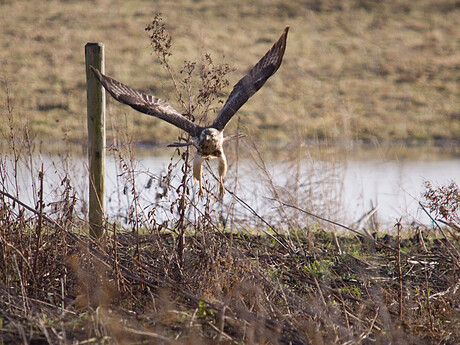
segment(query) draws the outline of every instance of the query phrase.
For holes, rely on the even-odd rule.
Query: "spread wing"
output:
[[[95,76],[101,83],[106,90],[119,102],[126,104],[143,113],[159,118],[172,124],[189,133],[193,136],[197,136],[202,128],[195,124],[179,113],[170,105],[161,99],[135,90],[114,79],[103,74],[92,66],[90,67]]]
[[[250,97],[256,93],[273,74],[277,71],[281,64],[285,50],[287,37],[289,26],[286,26],[282,35],[272,47],[246,75],[235,85],[226,102],[211,126],[219,130],[223,130],[226,125],[241,106],[245,104]]]

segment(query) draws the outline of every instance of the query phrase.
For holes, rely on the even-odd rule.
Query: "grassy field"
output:
[[[266,51],[279,36],[286,24],[291,26],[285,59],[279,71],[240,111],[240,130],[264,141],[289,142],[294,135],[307,139],[411,140],[432,142],[438,139],[458,139],[460,135],[460,47],[459,2],[451,0],[414,2],[405,0],[387,2],[367,1],[267,1],[142,1],[16,1],[2,0],[0,7],[0,77],[3,83],[2,102],[7,87],[15,106],[16,121],[27,124],[31,136],[40,140],[59,140],[63,138],[77,142],[84,142],[86,133],[86,106],[84,60],[84,45],[88,42],[104,42],[106,50],[106,73],[132,86],[168,100],[182,112],[169,76],[152,53],[145,27],[157,12],[161,12],[167,29],[174,39],[170,61],[178,79],[185,60],[203,62],[205,52],[210,53],[215,64],[226,63],[236,70],[229,76],[230,85],[220,99],[225,99],[232,86]],[[108,111],[108,137],[113,137],[112,128],[123,128],[134,141],[156,144],[176,139],[178,131],[165,123],[136,113],[110,99]],[[232,121],[228,132],[235,132],[237,121]],[[9,125],[3,120],[0,128],[4,134]],[[198,85],[191,93],[196,96]]]
[[[383,158],[393,148],[394,157],[413,156],[413,147],[393,147],[392,143],[452,141],[457,154],[459,149],[460,7],[459,1],[280,1],[108,1],[0,1],[0,51],[2,90],[0,156],[0,344],[340,344],[354,345],[425,344],[460,344],[460,191],[456,182],[441,187],[427,182],[420,206],[434,219],[432,225],[394,220],[395,227],[382,228],[373,211],[351,226],[335,222],[342,211],[344,169],[322,145],[346,146],[351,138],[375,145]],[[138,144],[161,145],[176,139],[180,131],[161,121],[138,113],[108,98],[108,155],[116,161],[116,173],[109,177],[117,186],[105,202],[119,204],[109,212],[103,226],[104,237],[97,240],[88,236],[88,187],[73,179],[76,173],[72,144],[86,145],[86,111],[84,47],[87,42],[102,41],[106,48],[106,73],[134,87],[167,99],[182,112],[177,91],[189,96],[181,70],[188,61],[196,61],[189,101],[196,105],[201,83],[201,66],[206,66],[205,53],[210,53],[215,66],[228,63],[233,69],[226,92],[263,55],[287,24],[291,27],[285,59],[279,71],[241,110],[226,133],[244,132],[248,138],[227,148],[231,170],[225,181],[227,195],[219,199],[213,168],[206,164],[203,180],[204,198],[198,199],[190,171],[192,152],[186,147],[173,152],[169,166],[157,175],[142,167],[136,157]],[[159,11],[173,39],[172,54],[168,59],[179,86],[176,90],[169,75],[153,53],[145,27]],[[239,163],[247,154],[254,164],[260,200],[271,211],[262,216],[244,199],[245,187],[239,178]],[[283,163],[291,172],[283,185],[276,185],[263,158],[273,154],[282,154]],[[423,157],[439,156],[440,147],[430,148]],[[314,155],[328,162],[318,168]],[[41,162],[49,158],[45,171]]]
[[[108,151],[117,161],[116,174],[109,174],[108,180],[116,180],[116,190],[106,197],[106,203],[112,205],[102,228],[105,236],[97,241],[88,236],[88,185],[81,187],[70,150],[55,156],[43,168],[39,142],[16,139],[14,130],[7,151],[0,152],[0,344],[328,344],[368,345],[409,344],[434,344],[457,345],[460,340],[460,190],[454,182],[443,187],[427,183],[421,204],[434,220],[431,226],[415,220],[394,220],[394,225],[379,226],[379,217],[371,213],[349,226],[335,222],[341,213],[343,166],[307,164],[293,148],[283,162],[293,173],[282,186],[274,184],[262,155],[252,148],[259,193],[258,200],[245,200],[245,185],[238,177],[238,145],[233,146],[235,170],[226,179],[227,194],[223,201],[218,196],[218,182],[206,164],[203,181],[204,197],[199,199],[190,174],[190,156],[185,148],[172,158],[167,169],[157,174],[144,170],[134,155],[133,144],[123,140]],[[262,202],[271,211],[260,214],[255,210]]]

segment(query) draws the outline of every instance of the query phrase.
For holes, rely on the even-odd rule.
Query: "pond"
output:
[[[442,185],[454,180],[458,185],[460,176],[460,159],[453,158],[435,161],[350,160],[336,163],[307,160],[295,162],[283,162],[279,161],[267,163],[244,160],[231,163],[225,184],[229,191],[221,203],[214,198],[213,208],[222,215],[232,211],[232,217],[243,219],[249,224],[258,224],[255,214],[274,223],[283,211],[285,215],[299,218],[299,212],[292,213],[291,205],[348,225],[357,225],[357,221],[365,214],[375,208],[378,222],[390,229],[400,217],[405,224],[415,221],[429,225],[430,221],[419,205],[425,188],[424,181],[430,181],[435,185]],[[141,157],[131,160],[122,160],[107,155],[106,180],[107,212],[109,219],[120,220],[126,223],[132,215],[129,211],[135,202],[143,213],[155,208],[154,216],[158,222],[173,216],[173,212],[168,214],[175,190],[180,185],[181,167],[180,157]],[[33,206],[37,203],[38,172],[43,162],[44,170],[44,198],[48,205],[57,202],[64,192],[66,181],[76,195],[80,209],[84,213],[88,193],[87,162],[85,157],[64,158],[60,156],[36,156],[18,162],[17,175],[15,179],[11,157],[5,158],[2,169],[3,189],[15,195],[16,183],[19,199]],[[212,192],[217,193],[218,184],[209,171],[217,172],[213,162],[204,168],[204,183]],[[201,202],[197,197],[197,183],[190,183],[191,192],[189,197],[196,205]],[[171,187],[168,195],[162,197],[169,182]],[[231,192],[244,202],[235,202]],[[170,163],[171,177],[168,182],[167,174]],[[133,185],[138,198],[133,198]]]

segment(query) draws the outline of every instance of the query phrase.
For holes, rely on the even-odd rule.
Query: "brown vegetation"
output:
[[[136,140],[146,138],[142,128],[147,123],[149,133],[161,131],[169,139],[171,127],[147,117],[134,117],[137,124],[126,126],[121,119],[126,110],[111,102],[113,137],[108,151],[119,163],[119,194],[128,200],[124,223],[109,214],[104,226],[106,236],[98,242],[87,236],[85,193],[81,193],[70,177],[69,151],[64,146],[71,139],[82,139],[83,73],[74,68],[77,57],[68,53],[69,69],[41,65],[49,80],[34,78],[30,88],[15,92],[32,65],[17,69],[6,86],[3,128],[7,147],[0,156],[0,343],[61,344],[117,343],[194,344],[453,344],[460,343],[460,245],[458,208],[459,190],[455,183],[439,187],[428,184],[421,207],[433,217],[433,228],[414,223],[410,228],[397,221],[395,237],[369,224],[363,232],[327,220],[337,213],[341,193],[327,184],[341,174],[333,169],[311,173],[301,162],[300,145],[293,142],[289,157],[295,177],[283,186],[275,186],[256,144],[249,150],[265,175],[258,182],[273,198],[265,201],[277,216],[276,226],[271,218],[259,216],[239,195],[238,174],[226,184],[230,203],[225,204],[215,196],[212,169],[207,166],[204,200],[196,199],[190,179],[189,148],[176,150],[181,159],[173,159],[164,173],[151,178],[139,189],[131,128],[136,131]],[[213,2],[200,1],[188,3],[167,2],[173,8],[175,37],[213,37],[227,57],[242,67],[242,60],[255,61],[264,42],[259,33],[277,29],[278,22],[258,21],[260,31],[241,36],[241,19],[249,20],[257,14],[276,17],[309,27],[290,42],[292,54],[284,73],[257,101],[246,106],[245,125],[265,123],[252,135],[285,135],[276,128],[299,116],[270,118],[275,103],[280,111],[311,108],[310,97],[328,93],[329,97],[315,97],[320,118],[307,111],[314,137],[334,138],[361,129],[357,109],[365,109],[370,99],[362,97],[365,92],[381,95],[376,84],[392,81],[393,92],[420,90],[424,102],[416,106],[412,98],[380,103],[383,109],[390,105],[397,112],[372,118],[372,130],[384,137],[402,123],[393,119],[399,110],[409,122],[417,109],[440,110],[443,115],[456,102],[455,69],[448,63],[450,74],[437,73],[425,80],[427,64],[414,76],[404,53],[397,53],[398,75],[408,79],[397,81],[392,68],[397,68],[383,56],[379,66],[364,64],[374,62],[375,46],[364,39],[398,26],[402,47],[409,43],[402,38],[439,26],[455,35],[451,15],[459,9],[447,1],[435,6],[426,1],[417,6],[401,1],[390,5],[359,0],[347,6],[335,1],[297,3],[271,2],[259,7],[245,1],[230,9]],[[137,20],[147,21],[146,4],[136,1],[113,6],[102,0],[91,10],[79,2],[44,2],[33,13],[46,13],[36,31],[18,21],[17,26],[38,42],[51,39],[57,44],[84,46],[84,42],[69,42],[68,31],[47,28],[65,19],[68,26],[96,22],[97,32],[127,45],[114,45],[126,61],[109,60],[120,80],[144,78],[139,72],[152,58],[140,56],[139,42],[122,35],[130,33],[137,37]],[[171,75],[177,80],[168,94],[186,107],[194,107],[202,114],[214,104],[219,88],[208,87],[218,74],[219,85],[227,85],[225,80],[229,67],[207,56],[200,62],[187,61],[178,75],[171,66],[195,51],[190,42],[177,41],[181,53],[161,57],[164,70],[157,75],[171,86]],[[48,173],[34,162],[35,155],[41,155],[43,147],[34,137],[46,138],[50,120],[62,125],[64,136],[59,157],[64,170],[50,192],[44,187]],[[29,2],[4,2],[2,10],[20,11],[25,21],[31,13]],[[432,44],[443,49],[432,59],[459,54],[446,48],[456,45],[442,36]],[[23,174],[30,174],[32,203],[22,200]],[[323,33],[337,33],[347,28],[349,40],[325,40]],[[198,13],[212,31],[202,35],[199,23],[186,27]],[[37,60],[43,59],[40,43],[17,48],[36,50]],[[360,59],[335,60],[336,51],[343,51]],[[433,91],[430,84],[440,78],[445,85],[444,91]],[[437,102],[440,96],[454,90],[453,102]],[[141,190],[148,190],[149,206],[140,206]],[[86,26],[74,34],[84,41],[91,28]],[[287,83],[292,80],[316,85],[309,89]],[[257,221],[249,223],[246,215],[240,216],[238,207],[245,209]],[[413,125],[429,126],[433,118],[427,116]],[[61,50],[55,49],[49,57],[62,62]],[[238,165],[239,141],[235,141],[234,163]],[[457,131],[454,115],[447,137]],[[44,102],[44,114],[36,113],[36,103]],[[233,52],[229,42],[248,47]],[[301,54],[314,41],[320,48]],[[363,50],[344,49],[344,45],[354,43]],[[6,68],[21,65],[19,55]],[[4,28],[7,36],[14,37],[13,26]],[[191,95],[203,94],[201,106]],[[418,21],[420,16],[445,22]],[[131,15],[116,23],[120,12]],[[31,122],[21,124],[21,111]],[[46,112],[43,128],[36,123]],[[64,83],[73,74],[76,85]],[[376,118],[386,122],[383,133]],[[75,91],[75,98],[60,96]],[[224,19],[229,24],[223,32],[221,25]],[[328,27],[332,17],[338,25]],[[318,64],[309,70],[309,60]],[[69,118],[77,112],[80,120]],[[55,124],[49,135],[57,133]],[[165,48],[160,43],[155,52]]]
[[[300,174],[284,186],[274,186],[268,173],[259,183],[274,197],[266,202],[278,213],[278,225],[257,214],[238,194],[238,187],[228,183],[231,205],[223,205],[214,196],[213,184],[205,179],[206,198],[200,202],[193,196],[186,151],[181,152],[183,159],[170,165],[164,174],[152,177],[145,187],[152,203],[146,208],[140,207],[135,162],[129,143],[122,141],[110,150],[120,162],[120,193],[130,201],[125,224],[108,219],[104,229],[107,237],[97,243],[87,236],[85,201],[81,200],[68,171],[63,173],[61,182],[50,195],[43,192],[47,173],[32,164],[36,148],[27,138],[27,131],[11,131],[8,150],[0,157],[0,343],[61,344],[131,344],[135,343],[184,344],[456,344],[460,341],[459,268],[460,253],[458,211],[459,188],[455,183],[438,187],[428,185],[424,203],[436,219],[437,229],[417,224],[409,228],[396,223],[399,236],[392,236],[379,231],[369,234],[335,224],[336,228],[329,230],[327,217],[336,211],[339,196],[326,187],[336,172],[321,171],[325,180],[318,187],[293,155],[291,165]],[[19,199],[24,184],[18,166],[25,161],[32,178],[33,204],[27,205]],[[244,206],[259,223],[253,228],[238,213],[236,205]],[[62,154],[62,165],[69,167],[67,154]],[[347,234],[336,234],[337,226],[347,229]],[[7,108],[8,118],[12,124],[12,108]],[[262,167],[266,164],[259,153],[259,163]],[[162,214],[170,214],[166,219],[159,219]]]
[[[292,26],[284,63],[279,73],[240,112],[242,127],[258,139],[288,141],[293,131],[304,137],[317,139],[416,140],[458,139],[460,135],[459,107],[460,49],[459,8],[457,0],[417,1],[398,0],[387,2],[361,1],[242,1],[140,1],[53,1],[35,2],[6,0],[0,6],[0,46],[1,78],[9,81],[15,103],[20,109],[21,120],[28,121],[32,138],[57,140],[64,136],[80,142],[85,136],[85,81],[83,49],[86,42],[99,41],[105,43],[107,72],[121,81],[170,101],[179,111],[183,111],[167,72],[152,57],[144,27],[157,11],[164,13],[166,27],[173,37],[170,64],[175,70],[182,69],[184,60],[204,61],[204,51],[209,52],[215,62],[228,64],[237,70],[231,75],[230,84],[220,98],[224,98],[234,84],[258,59],[286,24]],[[111,122],[125,126],[136,135],[136,140],[156,144],[174,139],[178,132],[166,124],[139,114],[114,102],[109,102],[109,118]],[[196,88],[191,94],[198,95]],[[0,125],[5,130],[4,121]]]
[[[239,344],[456,344],[460,341],[459,284],[459,242],[450,237],[438,239],[433,229],[404,229],[407,236],[331,236],[330,232],[310,228],[290,229],[287,236],[267,230],[269,235],[251,235],[244,231],[233,233],[224,231],[207,211],[195,222],[187,225],[187,234],[181,247],[179,221],[165,225],[132,224],[134,230],[139,225],[145,229],[132,232],[121,229],[115,224],[106,227],[107,240],[96,243],[83,234],[81,227],[72,221],[73,212],[63,212],[71,218],[61,217],[52,220],[38,206],[32,213],[13,197],[2,193],[0,200],[0,341],[4,343],[57,344],[80,343]],[[195,208],[193,204],[187,202],[186,208]]]

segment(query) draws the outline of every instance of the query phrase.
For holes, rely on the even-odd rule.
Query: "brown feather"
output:
[[[161,99],[135,90],[112,78],[104,75],[99,71],[91,66],[91,70],[104,87],[117,101],[126,104],[143,113],[157,117],[170,123],[186,131],[194,138],[193,143],[174,143],[167,146],[176,147],[194,145],[197,149],[193,165],[193,176],[200,182],[200,195],[202,195],[202,185],[201,181],[202,163],[205,158],[218,158],[218,167],[220,178],[220,191],[222,195],[225,191],[223,180],[227,170],[227,163],[223,148],[223,141],[241,137],[240,135],[223,139],[223,130],[232,117],[247,101],[251,96],[255,94],[280,67],[286,47],[286,43],[289,26],[286,26],[284,32],[271,48],[245,76],[238,81],[235,85],[226,102],[213,123],[210,127],[202,127],[197,125],[183,116],[167,103]]]
[[[285,52],[287,36],[289,30],[289,26],[287,26],[279,39],[271,48],[247,74],[235,85],[226,102],[213,123],[212,127],[222,131],[236,112],[246,103],[248,99],[258,91],[273,74],[277,71],[281,64]]]
[[[126,104],[139,111],[146,114],[157,117],[170,123],[196,137],[203,128],[195,124],[178,112],[171,106],[163,100],[154,96],[150,95],[134,90],[126,85],[110,77],[106,76],[92,66],[90,67],[96,77],[107,91],[119,102]]]

